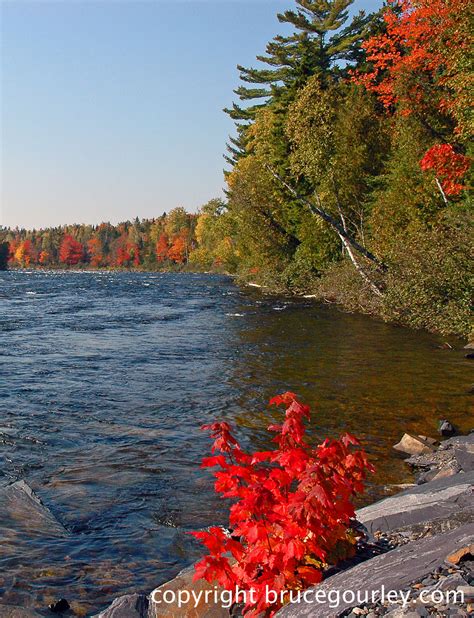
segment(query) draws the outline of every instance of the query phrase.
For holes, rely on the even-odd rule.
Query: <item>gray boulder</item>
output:
[[[456,433],[456,429],[448,420],[444,419],[442,419],[439,423],[438,430],[441,435],[444,436],[449,437],[447,436],[452,436]]]
[[[149,602],[146,596],[142,594],[131,594],[119,597],[114,600],[111,605],[102,612],[94,616],[93,618],[147,618],[148,614]]]

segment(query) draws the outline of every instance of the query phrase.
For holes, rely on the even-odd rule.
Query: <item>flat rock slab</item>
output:
[[[459,520],[458,513],[463,510],[467,516],[474,511],[474,472],[459,474],[418,486],[359,510],[356,514],[357,518],[367,529],[372,536],[376,531],[387,532],[414,525],[439,519],[449,520],[450,516],[454,521]],[[460,523],[464,523],[461,518]]]
[[[394,449],[410,455],[420,455],[425,453],[429,453],[435,450],[434,445],[436,441],[431,442],[429,439],[424,436],[416,436],[405,433],[399,442],[393,446]]]
[[[6,605],[0,605],[0,618],[41,618],[41,615],[35,611],[31,609],[23,608],[18,606]]]
[[[57,562],[60,556],[65,555],[64,545],[68,538],[69,533],[61,524],[28,485],[23,481],[19,481],[7,486],[0,487],[0,520],[2,524],[2,530],[0,546],[0,562],[2,569],[0,580],[5,591],[0,599],[0,618],[24,617],[39,615],[30,610],[15,607],[21,601],[21,595],[19,591],[15,592],[15,586],[18,556],[22,556],[25,570],[30,573],[37,572],[38,565],[45,565],[45,556],[52,556],[52,560]]]
[[[24,480],[0,488],[0,520],[6,535],[10,533],[20,533],[29,536],[63,537],[68,534],[66,530]]]
[[[474,471],[474,445],[469,445],[469,449],[454,448],[454,458],[457,463],[464,472],[469,472]]]
[[[464,436],[456,436],[443,441],[440,446],[438,450],[445,450],[452,447],[469,449],[470,447],[474,447],[474,431],[469,434]]]
[[[472,542],[474,534],[474,524],[469,524],[447,533],[416,541],[375,557],[348,570],[335,575],[309,590],[308,597],[315,602],[304,602],[285,605],[276,615],[277,617],[296,618],[307,616],[322,618],[335,618],[345,611],[357,605],[358,602],[344,602],[343,593],[347,590],[371,594],[385,590],[402,591],[431,573],[444,562],[446,556]],[[318,591],[320,600],[330,593],[333,600],[338,594],[340,601],[336,607],[330,607],[329,601],[316,603]]]

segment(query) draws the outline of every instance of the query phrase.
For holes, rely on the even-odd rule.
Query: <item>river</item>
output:
[[[363,501],[367,503],[386,495],[386,486],[411,480],[401,456],[390,448],[405,431],[435,435],[438,419],[446,417],[466,431],[472,427],[470,364],[459,341],[407,330],[304,300],[264,296],[257,289],[238,289],[230,278],[212,275],[158,273],[13,271],[0,273],[0,486],[23,478],[68,531],[63,538],[53,540],[30,533],[10,534],[0,549],[0,603],[43,608],[55,598],[66,597],[78,615],[90,615],[106,606],[115,596],[129,592],[148,591],[199,557],[201,549],[185,531],[225,522],[225,504],[213,496],[211,474],[199,469],[200,458],[208,454],[209,438],[198,429],[205,422],[225,419],[235,426],[245,446],[252,448],[269,446],[265,427],[279,415],[265,406],[270,396],[291,389],[314,408],[310,432],[313,440],[348,430],[360,438],[378,470]],[[447,340],[455,349],[439,347]]]

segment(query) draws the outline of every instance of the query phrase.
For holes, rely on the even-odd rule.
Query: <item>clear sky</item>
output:
[[[266,42],[283,29],[275,14],[295,4],[290,0],[182,0],[118,1],[64,0],[55,2],[12,0],[0,0],[1,36],[1,188],[0,225],[32,228],[69,223],[117,222],[136,217],[154,217],[179,205],[191,210],[222,193],[225,142],[234,124],[221,110],[235,99],[232,90],[239,84],[236,63],[253,66],[255,55],[264,52]],[[381,0],[355,0],[354,9],[374,10],[382,4]]]

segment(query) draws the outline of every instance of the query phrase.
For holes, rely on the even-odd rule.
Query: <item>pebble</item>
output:
[[[436,585],[436,589],[444,591],[449,590],[455,590],[458,586],[462,586],[466,584],[466,582],[462,576],[457,573],[443,578],[439,580]]]
[[[474,586],[466,585],[464,586],[462,585],[457,587],[457,591],[463,593],[464,597],[464,602],[469,602],[469,603],[474,601]]]

